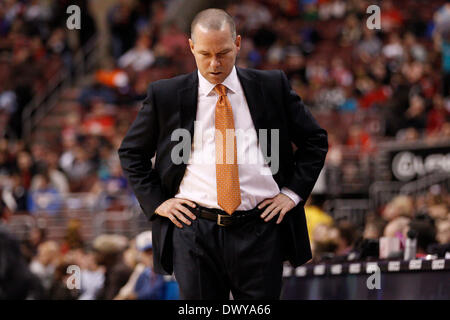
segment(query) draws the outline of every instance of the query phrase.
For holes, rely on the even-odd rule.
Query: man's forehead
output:
[[[232,44],[233,43],[225,43],[221,42],[217,43],[213,43],[205,41],[205,42],[198,43],[194,44],[197,46],[195,48],[197,52],[208,52],[221,53],[233,49]]]
[[[214,38],[218,37],[225,38],[229,37],[232,41],[232,36],[231,31],[228,25],[224,23],[220,29],[210,28],[201,24],[197,24],[194,30],[193,35],[194,36],[196,41],[201,39],[208,38]]]

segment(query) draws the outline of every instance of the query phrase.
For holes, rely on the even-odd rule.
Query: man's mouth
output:
[[[220,72],[210,72],[210,74],[217,76],[218,75],[222,73]]]

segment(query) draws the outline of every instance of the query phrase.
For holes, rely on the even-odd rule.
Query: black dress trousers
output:
[[[173,238],[173,251],[174,273],[180,289],[180,298],[185,299],[212,299],[227,300],[231,290],[234,300],[257,299],[280,299],[282,281],[283,259],[281,244],[281,232],[280,225],[276,224],[277,216],[266,222],[258,215],[233,225],[224,227],[213,221],[198,217],[196,209],[191,209],[197,217],[190,226],[183,224],[183,228],[174,227]]]

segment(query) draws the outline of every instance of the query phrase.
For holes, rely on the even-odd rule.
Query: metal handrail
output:
[[[324,202],[324,211],[329,213],[335,221],[342,219],[348,220],[356,226],[361,227],[364,225],[366,216],[370,210],[370,203],[369,199],[331,199]]]
[[[434,185],[445,185],[447,191],[450,187],[450,174],[445,172],[435,172],[414,181],[408,183],[397,181],[380,181],[373,183],[370,187],[370,197],[371,209],[374,211],[387,203],[397,195],[408,195],[417,196],[428,191],[428,189]]]
[[[57,211],[48,212],[43,209],[32,214],[16,214],[9,217],[4,226],[8,229],[20,239],[27,239],[28,235],[32,228],[39,225],[47,228],[49,239],[57,240],[61,240],[67,229],[67,223],[72,219],[79,220],[82,226],[81,230],[84,240],[91,241],[97,236],[104,233],[113,233],[122,234],[128,237],[132,237],[145,230],[149,230],[151,226],[147,218],[142,212],[138,203],[128,196],[124,194],[117,197],[124,209],[119,211],[113,209],[109,206],[104,206],[99,203],[98,198],[93,199],[91,193],[66,193],[60,195],[59,200],[61,205]],[[90,200],[98,200],[94,202]]]
[[[63,90],[72,84],[79,82],[85,73],[90,71],[98,59],[98,55],[95,55],[97,44],[97,35],[93,35],[83,47],[78,49],[74,55],[73,64],[74,72],[64,67],[62,71],[53,75],[49,81],[49,85],[43,94],[35,96],[25,107],[22,116],[23,129],[22,130],[22,137],[25,142],[29,144],[32,133],[37,126],[54,108],[57,104]],[[85,63],[86,59],[89,63]]]
[[[369,189],[369,197],[372,211],[375,211],[383,205],[387,203],[396,195],[400,194],[400,189],[404,184],[404,182],[394,181],[377,181],[372,183]]]
[[[417,195],[425,192],[434,185],[446,185],[448,191],[450,182],[450,173],[444,172],[437,172],[430,174],[419,179],[405,184],[400,188],[400,194],[412,194]]]

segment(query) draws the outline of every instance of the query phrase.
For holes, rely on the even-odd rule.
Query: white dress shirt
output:
[[[236,210],[250,210],[254,208],[261,202],[267,198],[271,198],[280,193],[279,188],[273,177],[270,169],[263,159],[262,152],[258,145],[257,135],[244,93],[234,66],[232,71],[222,83],[227,89],[227,95],[232,107],[236,136],[236,146],[241,198],[241,203]],[[215,150],[215,110],[218,97],[214,90],[215,85],[206,80],[198,71],[199,82],[196,120],[194,126],[194,134],[191,152],[184,176],[180,184],[178,192],[174,197],[191,200],[201,206],[212,208],[220,208],[217,201]],[[287,188],[282,188],[281,192],[293,200],[297,206],[301,199],[296,193]]]

